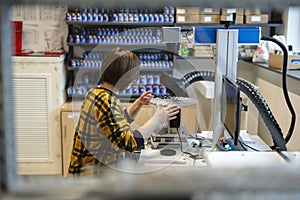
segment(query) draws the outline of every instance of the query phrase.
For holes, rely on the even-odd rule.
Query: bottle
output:
[[[174,23],[174,16],[175,15],[171,14],[169,16],[169,23]]]
[[[103,22],[103,14],[102,13],[98,13],[98,22]]]
[[[149,22],[149,14],[145,13],[144,15],[143,13],[144,22]]]
[[[139,23],[140,22],[144,22],[144,17],[142,13],[139,13],[138,18]]]
[[[81,13],[78,12],[76,15],[76,21],[81,22],[82,21],[82,17]]]
[[[169,14],[169,7],[164,7],[163,13],[165,14]]]
[[[97,37],[97,43],[101,43],[102,41],[101,36],[99,34]]]
[[[109,21],[108,16],[105,12],[103,15],[103,22],[108,22]]]
[[[87,13],[87,20],[88,22],[92,22],[93,21],[93,17],[91,13]]]
[[[67,93],[70,97],[73,93],[73,87],[72,86],[68,86],[67,91]]]
[[[118,15],[118,20],[119,22],[123,22],[124,21],[123,17],[123,13],[119,12]]]
[[[80,43],[85,43],[85,36],[81,35],[80,36]]]
[[[154,16],[151,12],[149,15],[149,22],[154,22]]]
[[[169,15],[167,14],[163,14],[164,18],[164,21],[165,23],[169,23]]]
[[[175,10],[174,7],[169,7],[169,14],[175,15],[173,14],[175,14]]]
[[[117,13],[113,13],[112,20],[114,22],[118,22],[118,17]]]
[[[85,13],[83,13],[81,14],[82,22],[86,22],[87,20],[87,14]]]
[[[67,40],[67,43],[73,43],[74,41],[73,37],[70,33]]]
[[[75,42],[76,44],[80,43],[80,36],[79,35],[75,35]]]
[[[72,21],[71,15],[68,11],[66,14],[66,20],[67,22]]]
[[[128,22],[128,14],[127,13],[123,13],[123,20],[124,22]]]

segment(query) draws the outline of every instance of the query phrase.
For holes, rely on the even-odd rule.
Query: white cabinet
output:
[[[65,81],[66,77],[64,63],[64,56],[43,57],[33,56],[24,56],[20,57],[13,57],[13,81],[14,109],[16,148],[17,169],[19,174],[62,174],[61,132],[60,123],[60,106],[64,103],[66,98],[65,91]]]

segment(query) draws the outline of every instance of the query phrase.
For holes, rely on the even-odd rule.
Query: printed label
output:
[[[205,18],[204,16],[204,21],[207,22],[211,22],[212,21],[212,17],[208,16],[206,16]]]
[[[227,9],[227,13],[236,13],[236,9],[232,8],[234,9]]]
[[[185,17],[183,16],[178,16],[178,22],[184,22],[185,21]]]
[[[212,12],[212,8],[204,8],[204,12],[207,13],[211,13]]]
[[[177,9],[177,14],[185,14],[185,12],[186,14],[185,9]]]
[[[81,113],[68,113],[67,117],[70,118],[79,118],[80,114]]]
[[[260,22],[261,21],[261,17],[259,16],[251,16],[251,21],[256,22]]]

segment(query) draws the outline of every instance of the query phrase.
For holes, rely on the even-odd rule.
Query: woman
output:
[[[148,104],[152,96],[151,92],[146,92],[140,96],[137,100],[124,110],[120,101],[115,93],[123,90],[131,86],[138,76],[140,69],[140,62],[137,56],[133,53],[125,50],[115,49],[106,56],[103,60],[100,72],[101,83],[96,87],[89,90],[86,94],[80,112],[80,116],[75,133],[69,168],[69,173],[80,175],[88,173],[91,166],[113,166],[119,160],[125,158],[132,157],[134,152],[144,147],[144,140],[161,130],[163,123],[167,120],[175,119],[180,108],[176,105],[172,105],[156,111],[152,118],[146,122],[143,126],[134,131],[131,129],[130,124],[134,119],[141,107]]]

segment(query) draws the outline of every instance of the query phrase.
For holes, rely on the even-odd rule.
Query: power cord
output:
[[[185,35],[185,36],[188,41],[188,42],[193,43],[193,41],[191,41],[188,37],[189,32],[191,32],[191,30],[188,30]]]
[[[183,151],[183,146],[182,148],[183,145],[182,140],[180,135],[179,130],[180,129],[176,128],[180,143],[180,149],[182,153],[187,154],[194,160],[194,163],[197,158],[197,155],[192,154],[189,152]]]
[[[259,152],[260,150],[254,148],[248,145],[240,140],[238,140],[241,145],[243,148],[243,149],[247,151],[247,149],[245,148],[247,147],[255,151]],[[245,147],[245,146],[246,146],[246,147]]]

